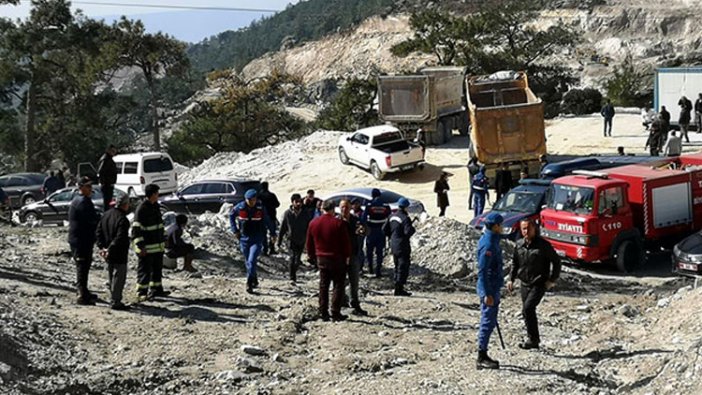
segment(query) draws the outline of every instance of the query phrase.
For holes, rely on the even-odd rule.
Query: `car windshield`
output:
[[[542,193],[538,193],[522,191],[510,191],[495,205],[494,209],[501,211],[508,211],[526,213],[533,213],[537,212],[543,195]]]
[[[570,212],[578,214],[587,214],[592,213],[594,205],[594,188],[581,187],[557,184],[553,184],[549,192],[547,207],[551,209]]]
[[[166,157],[160,157],[162,158],[148,159],[144,161],[144,173],[150,173],[165,172],[173,170],[173,165],[170,159]]]
[[[388,191],[384,191],[381,193],[380,200],[381,202],[386,204],[395,203],[403,196],[396,193]]]

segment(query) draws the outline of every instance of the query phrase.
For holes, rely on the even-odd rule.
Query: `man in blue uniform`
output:
[[[274,224],[263,205],[257,198],[257,190],[251,189],[245,193],[245,200],[237,204],[232,210],[230,216],[230,228],[239,241],[241,251],[244,256],[247,273],[247,292],[253,294],[254,289],[258,287],[257,268],[257,259],[261,252],[264,239],[268,230],[271,235],[271,243],[274,244],[276,240],[276,230]]]
[[[489,186],[488,178],[485,174],[485,167],[481,165],[479,172],[475,176],[472,181],[471,186],[471,192],[473,196],[473,200],[474,216],[477,217],[483,213],[485,205],[486,198],[489,198],[488,188]]]
[[[76,196],[71,203],[68,215],[69,223],[68,240],[77,271],[77,294],[78,292],[77,304],[82,305],[94,305],[97,297],[88,290],[88,282],[89,274],[92,262],[93,250],[96,239],[96,230],[99,219],[92,200],[92,183],[89,178],[85,177],[79,181],[79,187],[80,195]]]
[[[501,238],[503,218],[499,213],[489,213],[484,221],[485,229],[478,245],[478,271],[477,292],[480,299],[481,311],[481,317],[478,335],[478,348],[477,369],[499,369],[499,362],[490,358],[487,353],[490,336],[496,326],[500,300],[500,290],[504,284],[502,251],[499,243]]]
[[[409,273],[411,251],[410,238],[416,232],[406,208],[410,206],[409,200],[403,197],[398,200],[399,209],[393,214],[390,217],[383,227],[384,234],[390,238],[391,251],[393,255],[395,267],[395,287],[394,296],[411,296],[411,293],[404,289]]]
[[[373,257],[375,253],[376,260],[375,277],[381,277],[381,268],[384,257],[385,241],[386,236],[383,232],[382,228],[385,222],[391,214],[391,208],[380,200],[381,191],[375,187],[371,193],[373,199],[364,212],[361,222],[367,225],[368,229],[366,240],[366,251],[369,268],[369,273],[373,273]]]

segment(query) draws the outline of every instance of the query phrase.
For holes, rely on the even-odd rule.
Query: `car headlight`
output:
[[[515,229],[511,227],[503,227],[502,232],[503,235],[509,235],[515,231]]]

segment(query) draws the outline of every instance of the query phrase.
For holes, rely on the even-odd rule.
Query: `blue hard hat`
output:
[[[497,224],[502,224],[504,220],[504,218],[500,214],[495,212],[491,212],[485,217],[484,222],[485,226],[489,228]]]
[[[377,188],[373,188],[375,189],[372,189],[371,195],[373,198],[378,197],[381,195],[381,191]]]
[[[246,191],[244,197],[246,198],[244,199],[249,199],[256,198],[257,196],[257,191],[254,189],[250,189]]]
[[[409,200],[403,197],[399,199],[397,203],[399,208],[406,208],[410,206],[410,204]]]

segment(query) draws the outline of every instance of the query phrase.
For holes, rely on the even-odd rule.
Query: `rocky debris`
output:
[[[244,353],[251,355],[258,356],[266,355],[268,353],[262,348],[257,346],[249,345],[243,345],[242,344],[241,349]]]

